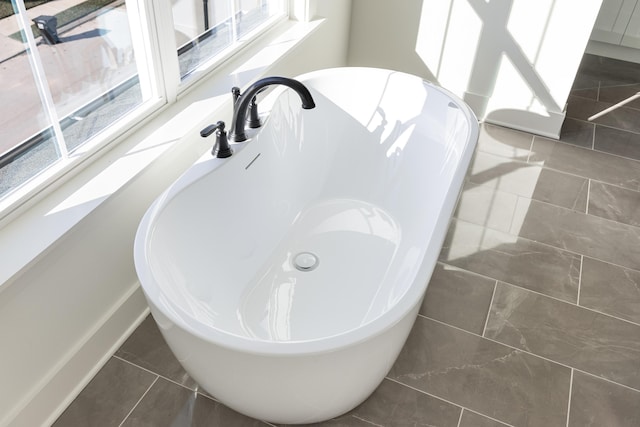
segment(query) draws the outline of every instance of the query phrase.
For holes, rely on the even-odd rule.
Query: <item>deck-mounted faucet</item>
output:
[[[302,109],[309,109],[315,108],[315,103],[308,89],[300,82],[290,78],[273,76],[261,79],[253,84],[239,97],[235,103],[233,117],[231,125],[231,132],[230,139],[235,142],[245,141],[247,138],[245,132],[245,123],[247,115],[247,111],[252,101],[259,92],[268,85],[285,85],[296,91],[302,100]]]

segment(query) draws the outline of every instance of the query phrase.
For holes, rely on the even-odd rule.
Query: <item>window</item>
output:
[[[216,62],[232,53],[238,45],[285,15],[284,0],[79,0],[63,2],[43,0],[12,0],[0,2],[0,61],[0,200],[30,182],[52,180],[52,170],[71,167],[164,104],[176,100],[170,94],[177,93],[194,81],[198,71],[208,71]],[[175,31],[168,38],[166,30],[168,21]],[[176,54],[162,56],[167,50]]]
[[[202,64],[223,53],[237,42],[271,18],[281,13],[281,6],[274,2],[262,0],[238,0],[230,1],[198,0],[184,1],[173,2],[172,11],[181,79],[185,79]]]

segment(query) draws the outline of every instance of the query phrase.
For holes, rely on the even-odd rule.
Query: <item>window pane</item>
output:
[[[139,14],[130,15],[125,0],[80,0],[65,2],[34,0],[13,0],[0,2],[0,33],[8,35],[0,46],[0,76],[2,99],[0,103],[0,175],[2,182],[0,197],[24,182],[71,152],[153,96],[148,67],[140,67],[140,58],[145,64],[144,47],[134,45],[129,25],[138,25]],[[20,21],[30,25],[28,34],[21,30]],[[21,10],[26,11],[29,18],[22,17]]]
[[[3,41],[0,45],[0,89],[1,93],[0,112],[0,198],[14,188],[32,177],[61,158],[52,129],[52,123],[44,105],[44,94],[40,91],[33,73],[34,57],[27,48],[16,13],[11,2],[1,2],[0,7],[0,31],[8,36],[3,36]]]
[[[84,22],[78,19],[59,35],[60,43],[51,45],[44,43],[39,45],[41,58],[68,150],[73,150],[142,102],[142,94],[137,76],[138,72],[132,42],[126,6],[124,0],[90,0],[80,4],[62,13],[91,18]],[[95,10],[98,5],[104,6]]]
[[[172,9],[177,49],[180,67],[180,75],[182,80],[200,65],[219,54],[232,45],[240,38],[246,36],[271,18],[285,13],[282,0],[172,0]]]

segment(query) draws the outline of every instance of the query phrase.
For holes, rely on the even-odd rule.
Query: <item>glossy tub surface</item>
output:
[[[172,350],[188,372],[206,391],[233,409],[256,418],[279,423],[307,423],[335,417],[355,407],[371,394],[392,366],[412,326],[433,269],[478,136],[478,123],[468,107],[453,95],[414,76],[393,71],[365,68],[342,68],[319,71],[298,77],[310,90],[318,107],[302,111],[297,93],[281,86],[268,96],[273,106],[263,127],[227,159],[208,159],[193,166],[152,205],[139,227],[135,247],[135,266],[153,315]],[[293,261],[298,253],[310,253],[317,257],[317,267],[301,272]]]

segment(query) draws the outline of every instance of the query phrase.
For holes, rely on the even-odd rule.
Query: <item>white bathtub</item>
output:
[[[313,422],[335,417],[357,406],[375,390],[395,361],[414,322],[436,260],[478,136],[478,123],[467,106],[448,92],[411,75],[379,69],[347,68],[318,71],[297,78],[309,88],[318,107],[302,111],[297,93],[281,86],[269,96],[274,104],[264,126],[247,142],[234,148],[237,152],[228,159],[211,159],[197,163],[155,202],[140,224],[135,245],[135,266],[153,315],[171,349],[187,371],[207,392],[233,409],[256,418],[279,423]],[[293,256],[306,251],[318,257],[317,269],[302,272],[293,267]]]

